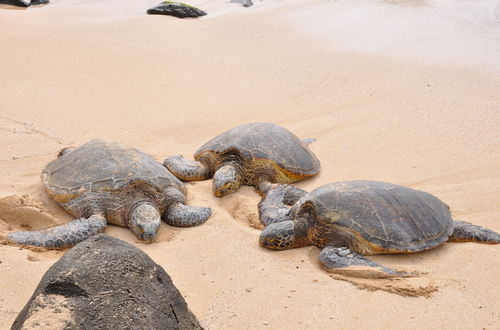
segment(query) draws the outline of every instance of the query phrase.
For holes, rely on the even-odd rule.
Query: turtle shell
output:
[[[354,250],[363,254],[394,253],[415,252],[433,248],[448,240],[453,230],[451,214],[447,205],[431,194],[421,191],[393,184],[373,181],[349,181],[325,185],[318,188],[303,197],[298,203],[298,214],[313,211],[316,215],[314,224],[310,224],[309,237],[318,246],[332,245],[338,245],[347,237],[354,237]]]
[[[184,195],[185,189],[182,183],[161,164],[148,155],[134,148],[130,148],[115,142],[111,142],[95,139],[68,153],[50,162],[43,170],[41,176],[42,181],[49,195],[74,215],[79,216],[81,212],[74,210],[71,201],[79,198],[84,195],[88,196],[78,202],[102,204],[99,200],[101,196],[105,198],[132,187],[142,187],[147,199],[161,198],[162,192],[171,187],[175,188]],[[125,194],[119,203],[134,202],[126,200]],[[81,204],[77,208],[82,209]]]
[[[203,162],[203,157],[210,153],[216,156],[210,156],[206,158],[217,158],[219,164],[226,160],[230,160],[234,157],[238,157],[245,163],[251,162],[265,166],[270,163],[279,169],[287,176],[299,179],[316,175],[320,169],[320,163],[318,159],[298,137],[283,127],[269,123],[250,123],[236,127],[225,132],[209,141],[199,148],[194,155],[194,158]]]

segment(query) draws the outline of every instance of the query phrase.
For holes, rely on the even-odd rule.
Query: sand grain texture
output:
[[[161,160],[168,155],[182,154],[189,158],[201,144],[223,131],[249,121],[268,121],[283,125],[301,137],[316,137],[311,147],[323,164],[321,175],[298,184],[307,191],[327,182],[356,179],[383,180],[430,192],[449,204],[454,217],[500,231],[500,51],[500,15],[498,1],[325,1],[316,0],[258,1],[250,8],[220,0],[191,2],[209,14],[193,21],[144,14],[155,2],[140,0],[53,0],[49,5],[20,11],[0,4],[0,44],[3,50],[0,63],[0,197],[29,194],[62,222],[71,219],[43,190],[38,175],[64,145],[79,145],[95,137],[119,141],[139,148]],[[202,325],[208,329],[233,329],[286,328],[295,329],[368,328],[496,328],[500,322],[500,286],[500,246],[449,243],[433,250],[411,255],[370,256],[372,260],[389,266],[425,272],[437,290],[430,299],[403,297],[389,292],[361,290],[347,282],[333,279],[319,267],[317,247],[278,252],[264,250],[257,245],[260,230],[252,227],[259,199],[253,188],[244,187],[235,195],[222,200],[213,198],[210,181],[189,184],[188,204],[211,206],[215,214],[201,227],[181,229],[162,225],[157,243],[144,245],[128,230],[110,225],[105,232],[137,245],[168,272]],[[57,255],[36,253],[36,262],[29,258],[30,251],[0,244],[0,329],[9,327]]]

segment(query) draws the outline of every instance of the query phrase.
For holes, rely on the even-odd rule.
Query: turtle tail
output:
[[[5,237],[6,242],[20,245],[40,247],[50,249],[59,249],[71,247],[84,240],[105,230],[107,222],[106,219],[100,215],[94,215],[88,218],[82,218],[76,219],[66,224],[39,231],[21,231],[9,233]]]
[[[474,242],[492,244],[500,244],[500,234],[492,230],[466,222],[460,221],[453,221],[453,232],[447,241],[454,242]]]

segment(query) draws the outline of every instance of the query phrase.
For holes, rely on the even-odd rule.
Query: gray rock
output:
[[[31,0],[0,0],[0,4],[5,4],[22,7],[27,7],[31,5]]]
[[[189,17],[193,18],[206,15],[207,13],[199,9],[181,2],[165,1],[147,10],[147,14],[153,14],[168,15],[183,18]]]
[[[230,0],[231,3],[237,3],[241,4],[245,7],[249,7],[253,6],[253,4],[252,0]]]
[[[32,5],[36,5],[45,4],[49,3],[49,0],[0,0],[0,4],[7,4],[15,6],[24,7],[28,7]]]
[[[68,252],[46,272],[31,298],[15,320],[12,329],[30,328],[59,329],[202,329],[200,325],[166,272],[142,251],[123,241],[103,234],[99,234],[88,239],[77,245]]]

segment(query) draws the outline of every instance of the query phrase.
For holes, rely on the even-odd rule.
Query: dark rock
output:
[[[45,4],[49,3],[49,0],[0,0],[0,4],[7,4],[15,6],[24,7],[28,7],[32,5],[36,5]]]
[[[47,4],[51,1],[48,0],[32,0],[31,3],[31,5],[34,5]]]
[[[29,7],[31,4],[31,0],[0,0],[1,5],[2,4],[5,4],[22,7]]]
[[[184,3],[168,1],[164,1],[156,6],[149,9],[147,11],[148,14],[152,14],[169,15],[181,18],[189,17],[193,18],[206,15],[207,13],[199,9]]]
[[[245,7],[249,7],[253,6],[253,4],[252,0],[230,0],[231,3],[239,3],[243,5]]]
[[[68,252],[46,272],[31,298],[15,320],[12,329],[30,328],[99,329],[202,329],[200,325],[166,272],[142,251],[123,241],[103,234],[99,234],[88,239],[77,245]]]

